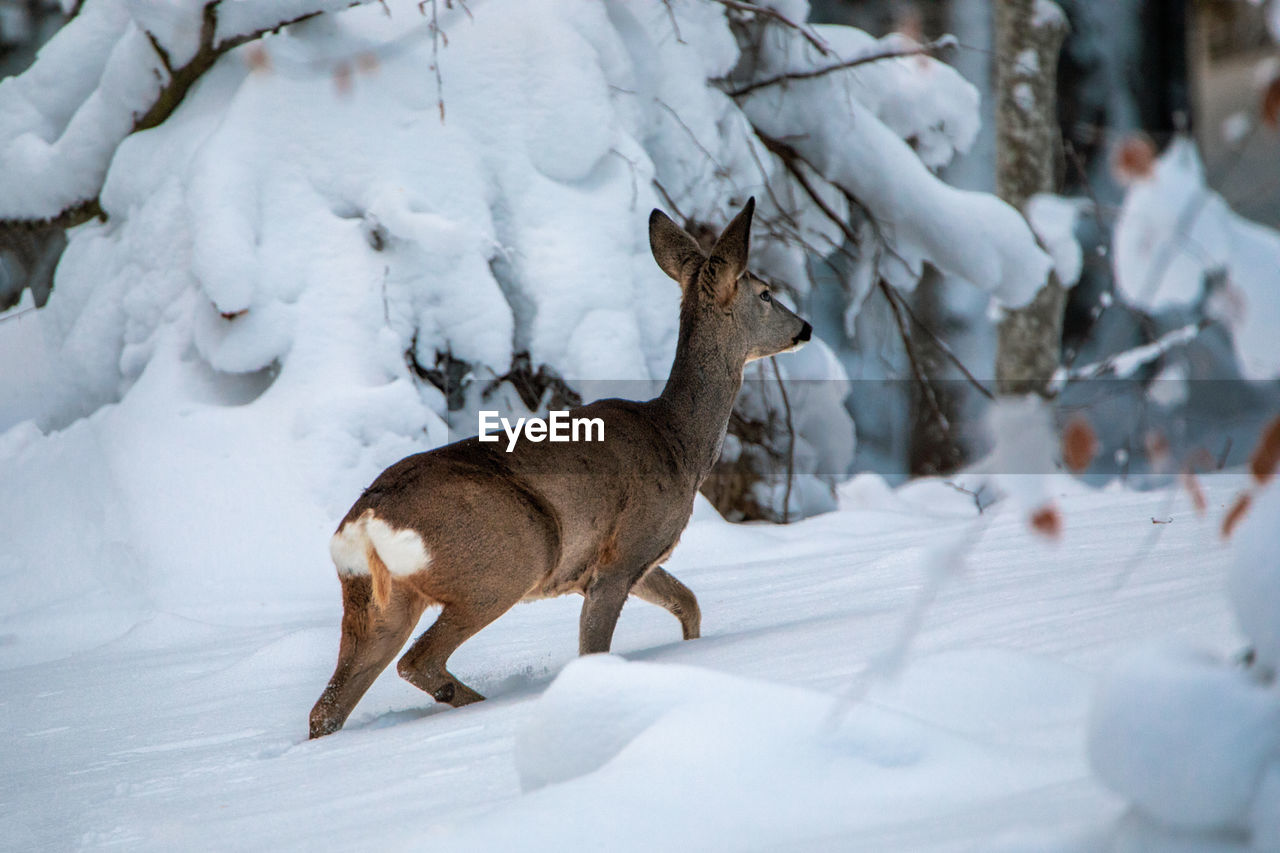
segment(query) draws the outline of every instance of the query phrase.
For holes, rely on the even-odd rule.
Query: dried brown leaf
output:
[[[1193,471],[1189,469],[1183,472],[1181,480],[1183,487],[1186,491],[1198,516],[1203,517],[1207,511],[1207,501],[1198,479]]]
[[[1227,538],[1231,536],[1234,530],[1251,505],[1252,497],[1248,491],[1239,495],[1225,517],[1222,526],[1222,538]]]
[[[243,54],[245,63],[249,67],[251,71],[261,71],[265,72],[271,70],[271,65],[270,56],[266,49],[260,43],[255,43],[246,48]]]
[[[353,86],[352,79],[353,75],[351,66],[343,61],[334,66],[332,74],[335,88],[339,94],[345,96],[351,93]]]
[[[1260,113],[1262,120],[1272,128],[1280,128],[1280,76],[1275,76],[1263,90],[1260,106]]]
[[[1112,168],[1118,182],[1123,185],[1148,178],[1153,174],[1156,157],[1156,149],[1151,140],[1144,134],[1136,134],[1126,137],[1116,148],[1112,161]]]
[[[1087,469],[1097,454],[1100,446],[1095,431],[1085,416],[1076,414],[1064,426],[1061,440],[1063,461],[1073,473],[1080,473]]]
[[[1041,507],[1032,513],[1028,520],[1031,528],[1044,537],[1055,540],[1060,538],[1062,530],[1062,520],[1061,515],[1056,506],[1049,504]]]
[[[1144,437],[1144,444],[1147,456],[1153,471],[1161,471],[1167,469],[1171,455],[1169,442],[1163,431],[1153,429],[1147,431]]]
[[[1250,460],[1250,471],[1255,480],[1260,484],[1265,484],[1274,476],[1280,464],[1280,415],[1266,427],[1260,440]]]

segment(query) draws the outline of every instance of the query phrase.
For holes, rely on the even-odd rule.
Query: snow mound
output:
[[[1233,536],[1233,553],[1227,576],[1227,595],[1242,631],[1252,644],[1259,666],[1274,671],[1280,667],[1280,484],[1274,480],[1268,487],[1255,494],[1250,508]]]
[[[999,750],[986,750],[967,734],[867,704],[833,716],[833,699],[821,693],[679,665],[636,663],[597,654],[569,664],[539,699],[515,739],[516,768],[525,795],[478,819],[462,821],[429,841],[469,849],[584,849],[607,837],[610,850],[751,849],[774,846],[794,848],[802,838],[821,846],[855,829],[910,817],[902,811],[904,804],[919,796],[941,809],[1008,791],[1028,781]],[[548,824],[545,815],[574,807],[575,820]]]
[[[611,655],[596,655],[572,661],[539,699],[527,723],[517,736],[514,756],[522,790],[529,791],[592,773],[607,764],[635,739],[673,709],[690,704],[740,703],[756,707],[779,691],[799,698],[804,691],[772,685],[756,684],[725,675],[688,667],[633,664]]]
[[[1104,783],[1137,805],[1146,814],[1171,828],[1197,830],[1242,828],[1260,786],[1266,765],[1280,756],[1280,693],[1262,686],[1209,653],[1197,649],[1161,646],[1137,651],[1122,659],[1104,680],[1092,709],[1089,730],[1089,755],[1095,771]]]

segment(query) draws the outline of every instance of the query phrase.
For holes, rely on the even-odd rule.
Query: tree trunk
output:
[[[1060,9],[1050,0],[997,0],[994,7],[997,62],[996,86],[997,96],[996,129],[997,138],[996,195],[1022,211],[1032,194],[1054,191],[1059,140],[1056,118],[1055,91],[1058,52],[1066,32],[1066,20]],[[1059,361],[1065,290],[1053,275],[1028,306],[1008,311],[999,325],[996,361],[997,388],[1001,394],[1043,393]]]

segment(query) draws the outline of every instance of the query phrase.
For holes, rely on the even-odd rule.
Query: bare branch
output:
[[[442,40],[447,48],[447,38],[439,27],[437,0],[422,0],[418,4],[419,13],[426,15],[425,7],[429,4],[431,8],[429,28],[432,38],[432,58],[431,69],[434,74],[437,92],[437,103],[441,124],[445,122],[445,106],[443,98],[443,82],[439,59],[439,51]],[[469,16],[471,11],[462,6]],[[450,7],[452,3],[447,3]]]
[[[893,311],[913,373],[924,389],[925,397],[940,425],[947,430],[950,424],[940,409],[934,391],[923,370],[915,352],[914,342],[902,315],[904,310],[911,315],[913,322],[930,336],[944,355],[955,364],[969,382],[988,399],[994,399],[992,392],[981,383],[942,340],[913,314],[905,302],[887,282],[878,277],[877,283]],[[850,243],[858,244],[856,232],[822,198],[798,164],[814,168],[794,148],[754,128],[757,136],[770,151],[781,160],[792,176],[825,216],[840,229]],[[856,204],[856,200],[844,193],[849,201]],[[875,219],[868,214],[868,219],[875,225]]]
[[[688,221],[687,217],[680,211],[678,206],[670,194],[656,177],[650,182],[661,195],[670,209],[676,216],[679,220],[687,225]]]
[[[995,400],[994,394],[974,376],[954,352],[929,326],[919,319],[905,299],[897,294],[903,308],[915,326],[925,332],[934,344],[961,372],[968,381],[974,387],[985,397],[990,400]]]
[[[54,217],[39,219],[0,219],[0,233],[6,230],[29,231],[40,231],[52,229],[67,229],[87,222],[95,218],[106,220],[107,216],[101,207],[98,198],[93,198],[82,201],[70,206]]]
[[[148,30],[143,30],[144,35],[148,40],[168,73],[172,76],[174,71],[169,53],[160,43],[153,33]]]
[[[911,48],[892,49],[851,59],[832,65],[810,70],[784,73],[746,84],[738,88],[725,90],[729,96],[737,98],[762,88],[790,81],[817,78],[828,74],[887,59],[900,58],[926,54],[930,55],[942,49],[956,46],[954,36],[946,35],[934,41]]]
[[[677,43],[683,44],[687,43],[683,39],[671,4],[671,0],[661,0],[664,6],[672,27]]]
[[[902,310],[895,293],[881,277],[878,284],[892,310],[912,372],[921,388],[924,397],[934,418],[942,429],[949,430],[949,421],[941,409],[931,383],[922,366],[915,350],[914,342],[905,321]]]
[[[694,132],[674,108],[659,98],[654,98],[656,103],[673,118],[705,156],[708,161],[714,168],[714,174],[718,177],[726,178],[730,176],[729,170],[723,166],[698,138]]]
[[[832,55],[834,51],[809,28],[795,22],[776,10],[740,0],[714,0],[729,9],[775,20],[799,33],[823,55]]]
[[[969,489],[955,482],[944,479],[941,483],[960,493],[971,497],[979,514],[983,514],[987,505],[982,503],[981,497],[985,487],[985,483],[981,484],[976,490]]]
[[[225,54],[244,44],[254,41],[270,33],[276,33],[285,27],[318,16],[321,12],[313,11],[279,23],[273,26],[229,37],[220,42],[216,42],[217,12],[222,0],[208,0],[202,10],[202,21],[198,48],[194,56],[180,68],[170,68],[166,52],[152,39],[162,60],[170,71],[170,79],[160,92],[152,107],[134,122],[133,132],[154,128],[168,119],[183,101],[191,87]],[[352,2],[353,7],[361,2]]]

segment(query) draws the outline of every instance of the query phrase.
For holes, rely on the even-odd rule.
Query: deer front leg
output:
[[[600,569],[584,591],[584,602],[580,618],[579,653],[583,655],[595,653],[607,653],[610,649],[612,636],[622,608],[632,585],[632,577],[615,566],[607,569]]]

